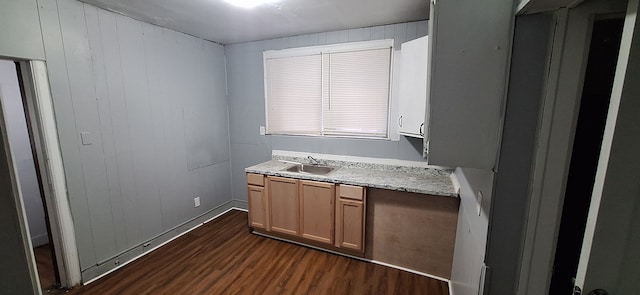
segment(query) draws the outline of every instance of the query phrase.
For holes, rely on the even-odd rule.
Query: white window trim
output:
[[[263,52],[263,61],[267,58],[274,58],[291,57],[309,55],[323,53],[330,53],[347,52],[361,50],[369,50],[389,48],[393,48],[394,43],[394,39],[383,39],[379,40],[365,41],[323,45],[313,46],[292,48],[277,50],[268,50]]]
[[[291,48],[276,50],[267,50],[263,52],[263,77],[264,93],[265,125],[266,135],[285,136],[319,137],[336,138],[367,139],[395,141],[399,140],[394,134],[398,131],[392,128],[394,125],[390,123],[395,102],[394,95],[394,60],[396,57],[394,47],[394,39],[381,39],[377,40],[321,45]],[[267,80],[267,68],[266,63],[267,59],[304,56],[310,55],[356,51],[361,50],[385,49],[389,47],[391,51],[389,75],[388,105],[387,110],[387,133],[386,137],[372,137],[352,135],[328,135],[322,134],[318,135],[308,134],[272,134],[268,133],[269,128],[268,123],[268,95],[266,90]]]

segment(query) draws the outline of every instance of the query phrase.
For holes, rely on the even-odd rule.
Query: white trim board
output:
[[[46,65],[43,61],[20,62],[25,92],[25,107],[30,118],[34,133],[33,138],[36,142],[35,146],[38,159],[38,165],[36,169],[40,170],[43,183],[50,183],[44,187],[44,196],[49,218],[52,238],[54,245],[60,279],[62,287],[73,287],[81,282],[81,274],[80,265],[76,242],[75,231],[67,192],[67,188],[54,111]]]
[[[377,40],[354,42],[333,44],[312,46],[291,48],[276,50],[268,50],[263,52],[263,59],[269,59],[299,56],[303,56],[324,53],[329,53],[346,52],[360,50],[367,50],[389,48],[394,48],[394,39],[380,39],[382,40]]]

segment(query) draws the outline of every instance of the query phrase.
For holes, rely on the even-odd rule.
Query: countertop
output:
[[[283,170],[296,164],[284,162],[280,160],[308,163],[307,159],[290,158],[286,159],[273,157],[275,159],[245,168],[245,172],[300,179],[361,186],[375,188],[440,196],[458,197],[450,175],[454,172],[450,169],[428,168],[358,163],[319,160],[322,165],[335,166],[339,168],[326,175],[317,175],[283,171]]]

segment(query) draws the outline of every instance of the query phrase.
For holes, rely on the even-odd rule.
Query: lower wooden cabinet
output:
[[[261,232],[280,237],[354,255],[364,255],[365,219],[365,188],[357,186],[345,185],[337,185],[329,183],[263,175],[247,173],[249,213],[249,226]]]
[[[335,185],[331,183],[327,183],[312,181],[307,181],[301,180],[299,186],[301,225],[301,234],[302,238],[313,240],[317,242],[324,243],[331,245],[334,241],[334,213],[335,207],[334,203],[335,195]]]
[[[267,206],[268,204],[264,186],[264,182],[265,176],[259,174],[247,173],[248,192],[249,220],[249,227],[266,229],[268,222]]]
[[[335,220],[336,232],[335,247],[344,248],[354,250],[358,252],[364,252],[365,212],[365,189],[362,187],[346,185],[338,185],[338,195],[336,203],[336,216]]]
[[[267,229],[268,225],[267,215],[267,197],[265,193],[265,188],[263,187],[252,185],[248,185],[248,193],[249,215],[249,222],[250,226],[256,228]]]
[[[269,221],[267,230],[295,236],[300,235],[300,222],[298,188],[298,180],[294,179],[268,176],[267,179],[267,186]]]

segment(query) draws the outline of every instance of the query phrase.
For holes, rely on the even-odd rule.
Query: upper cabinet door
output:
[[[45,60],[45,54],[39,12],[46,21],[51,14],[55,12],[57,26],[57,8],[52,6],[49,2],[54,2],[53,6],[56,6],[55,1],[21,0],[23,1],[2,1],[0,12],[0,41],[0,56],[39,60]],[[38,7],[39,2],[43,2],[41,8],[40,12]]]
[[[430,36],[430,77],[428,81],[429,97],[425,122],[428,122],[425,140],[425,156],[430,164],[454,167],[463,167],[491,169],[495,166],[500,139],[512,33],[513,13],[513,0],[499,0],[477,1],[473,0],[439,1],[431,0]]]
[[[428,100],[427,93],[428,67],[427,63],[428,55],[428,35],[420,38],[403,43],[401,47],[401,62],[399,86],[399,115],[397,121],[399,133],[403,135],[408,136],[423,138],[426,105]]]

